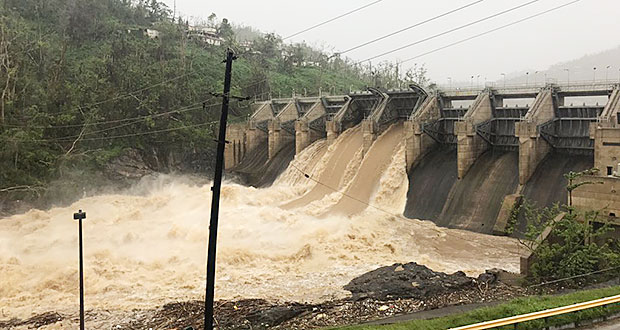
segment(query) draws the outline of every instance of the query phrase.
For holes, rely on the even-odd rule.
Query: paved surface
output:
[[[608,321],[577,328],[575,329],[583,330],[587,329],[604,330],[616,330],[620,329],[620,318],[615,318],[615,319]]]

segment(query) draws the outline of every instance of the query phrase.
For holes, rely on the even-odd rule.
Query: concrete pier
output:
[[[294,99],[292,99],[284,106],[268,124],[269,139],[269,159],[272,159],[287,143],[293,143],[295,139],[294,124],[299,115]]]
[[[555,115],[555,109],[553,97],[553,90],[549,88],[538,94],[532,106],[522,121],[515,123],[515,134],[519,139],[519,184],[524,185],[532,175],[538,165],[551,149],[549,143],[543,139],[538,129],[538,126],[553,119]]]
[[[423,132],[423,125],[428,122],[438,120],[440,116],[439,102],[437,96],[433,96],[427,98],[420,108],[420,110],[412,114],[404,124],[405,129],[406,149],[406,165],[408,171],[429,152],[432,148],[436,146],[436,141]]]
[[[492,106],[489,91],[485,91],[478,96],[469,110],[462,120],[454,123],[454,132],[457,136],[457,160],[458,178],[462,179],[478,157],[488,149],[489,145],[481,136],[477,134],[476,129],[477,125],[492,118]]]

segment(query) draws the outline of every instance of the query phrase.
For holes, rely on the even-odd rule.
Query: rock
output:
[[[134,149],[127,149],[118,157],[109,162],[105,167],[105,171],[108,177],[115,180],[135,179],[139,179],[147,175],[155,173],[149,167],[138,150]]]
[[[310,308],[308,306],[300,305],[293,305],[289,306],[277,306],[264,310],[260,310],[250,314],[245,317],[253,324],[257,326],[264,324],[268,324],[272,326],[276,326],[299,315]]]
[[[468,277],[462,272],[457,272],[450,275],[439,272],[435,272],[424,266],[413,263],[403,264],[395,264],[391,266],[382,267],[357,277],[347,284],[344,288],[352,293],[352,299],[357,300],[370,298],[380,300],[407,298],[423,299],[431,296],[435,296],[446,292],[459,290],[473,285],[473,278]]]

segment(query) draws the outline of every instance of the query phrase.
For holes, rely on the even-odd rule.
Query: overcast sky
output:
[[[405,68],[415,63],[425,64],[432,79],[441,84],[445,84],[449,76],[455,81],[468,81],[472,75],[486,77],[489,81],[502,79],[500,74],[529,70],[544,70],[550,65],[615,47],[620,44],[620,0],[582,0],[572,5],[505,29],[423,57],[405,64]],[[374,1],[370,0],[315,0],[309,1],[273,0],[210,1],[202,0],[176,0],[178,13],[186,17],[206,17],[212,12],[235,23],[251,26],[265,32],[274,32],[282,36],[286,36],[323,21]],[[385,0],[351,15],[288,40],[295,42],[302,41],[334,51],[343,50],[453,9],[474,2],[474,0],[435,0],[427,1]],[[448,16],[352,52],[347,55],[356,60],[361,60],[482,18],[532,0],[485,0],[480,3]],[[403,60],[565,3],[571,0],[540,0],[533,4],[498,17],[394,53],[376,60]],[[174,0],[164,0],[172,9]],[[620,58],[617,63],[608,63],[616,68],[620,66]]]

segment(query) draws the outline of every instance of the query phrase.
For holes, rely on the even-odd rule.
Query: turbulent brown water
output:
[[[430,222],[406,219],[400,215],[405,205],[408,186],[403,143],[389,143],[388,161],[367,156],[363,162],[353,152],[337,188],[344,191],[368,173],[354,171],[364,167],[381,169],[380,173],[367,194],[367,200],[372,206],[347,214],[324,212],[348,197],[336,192],[328,192],[305,205],[294,208],[279,207],[283,202],[296,200],[313,189],[316,183],[304,177],[298,169],[319,179],[336,153],[337,145],[348,137],[344,134],[328,149],[324,141],[316,142],[295,158],[287,170],[269,188],[259,189],[228,183],[223,186],[219,236],[216,293],[218,299],[260,298],[314,302],[347,296],[342,286],[356,276],[381,266],[399,262],[416,261],[437,271],[452,272],[461,270],[473,276],[493,266],[517,272],[520,253],[516,240],[438,227]],[[83,208],[89,216],[84,222],[85,278],[87,309],[118,311],[158,306],[171,301],[202,298],[204,294],[205,255],[210,202],[210,185],[196,186],[189,180],[162,177],[155,181],[137,188],[142,193],[95,196],[82,199],[70,206],[43,211],[35,210],[0,220],[0,319],[23,317],[50,310],[74,313],[77,307],[77,226],[72,217],[73,212]],[[384,134],[392,142],[392,133],[398,136],[399,127]],[[383,165],[363,164],[376,160]]]

